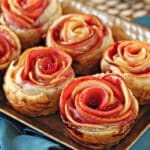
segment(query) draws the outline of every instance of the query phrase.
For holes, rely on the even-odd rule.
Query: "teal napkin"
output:
[[[43,136],[39,133],[29,128],[24,128],[25,126],[20,124],[13,120],[2,114],[0,114],[0,150],[63,150],[66,148],[61,145]]]
[[[149,16],[145,16],[137,18],[136,18],[133,20],[134,22],[146,27],[150,28],[150,16],[148,15]]]
[[[13,142],[14,137],[15,137],[20,134],[21,134],[21,131],[18,129],[17,129],[15,125],[14,126],[11,122],[7,123],[9,122],[5,119],[4,120],[4,115],[3,118],[0,114],[0,150],[11,150],[12,140]]]
[[[150,137],[150,128],[148,128],[142,136],[137,140],[135,144],[133,144],[133,146],[129,149],[132,150],[150,150],[150,141],[149,143]]]

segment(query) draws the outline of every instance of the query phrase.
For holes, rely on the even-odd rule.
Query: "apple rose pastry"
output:
[[[3,13],[2,12],[1,19],[1,23],[9,27],[10,28],[17,34],[21,41],[23,49],[33,46],[38,43],[41,37],[47,30],[49,26],[52,22],[62,14],[62,12],[60,4],[55,0],[32,0],[34,1],[28,0],[3,0],[1,5]]]
[[[0,70],[5,70],[8,66],[12,60],[13,60],[19,56],[21,51],[21,47],[19,39],[15,33],[11,30],[8,28],[4,26],[0,25]]]
[[[139,41],[121,41],[109,46],[104,54],[101,64],[101,68],[103,72],[113,72],[119,74],[125,79],[126,83],[131,90],[132,90],[134,94],[137,98],[140,104],[143,104],[150,103],[150,55],[150,43],[143,42]]]
[[[55,48],[39,47],[33,47],[35,48],[30,48],[25,51],[20,57],[17,61],[12,61],[6,73],[4,80],[4,84],[3,86],[6,97],[13,108],[20,112],[33,117],[39,116],[46,115],[56,112],[58,107],[58,102],[62,88],[69,82],[74,78],[74,72],[71,66],[72,60],[70,56],[62,51]]]
[[[91,15],[71,14],[67,15],[65,15],[56,20],[55,21],[48,31],[46,40],[47,46],[51,46],[60,47],[66,52],[72,56],[73,60],[73,69],[74,67],[76,73],[80,75],[83,75],[95,73],[99,70],[99,62],[102,56],[103,51],[106,47],[107,46],[113,42],[112,35],[111,31],[107,25],[103,23],[100,19],[95,16]]]
[[[119,75],[113,74],[98,74],[94,76],[86,76],[75,79],[66,86],[63,90],[61,94],[60,101],[60,110],[61,116],[72,139],[78,142],[83,145],[84,145],[93,149],[99,149],[116,144],[123,138],[128,134],[138,114],[138,103],[136,99],[130,90],[129,90],[124,81]]]

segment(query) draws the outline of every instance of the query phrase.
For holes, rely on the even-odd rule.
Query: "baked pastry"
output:
[[[55,19],[59,17],[62,13],[62,9],[61,8],[60,3],[57,2],[57,0],[37,0],[31,1],[18,0],[20,1],[12,0],[3,0],[1,5],[2,9],[1,22],[2,24],[7,26],[10,28],[17,34],[21,41],[23,49],[28,48],[37,44],[42,36],[46,33],[48,28]]]
[[[66,86],[63,90],[61,94],[60,101],[60,110],[61,116],[72,139],[87,147],[94,149],[100,149],[107,148],[115,144],[116,144],[128,134],[134,122],[137,117],[139,108],[138,103],[136,99],[130,90],[129,90],[124,81],[119,75],[115,74],[99,74],[92,76],[86,76],[80,77],[75,79]]]
[[[21,50],[21,47],[19,39],[15,33],[11,30],[8,28],[4,26],[0,25],[0,70],[3,71],[1,70],[6,70],[12,60],[16,59],[20,54]]]
[[[60,47],[66,52],[72,56],[73,60],[73,67],[77,75],[85,75],[95,73],[99,71],[99,62],[102,56],[102,54],[104,50],[107,46],[113,42],[112,34],[110,28],[100,20],[100,19],[93,15],[85,14],[84,15],[78,14],[69,14],[62,16],[56,20],[55,21],[48,31],[46,41],[47,46],[51,46]]]
[[[58,107],[58,102],[62,88],[69,82],[74,78],[74,72],[72,68],[71,69],[72,58],[68,55],[62,51],[56,48],[38,47],[33,47],[35,48],[30,48],[25,51],[19,58],[19,60],[13,61],[10,65],[5,75],[3,88],[7,99],[11,106],[18,111],[29,116],[34,117],[38,116],[47,115],[56,112]]]
[[[101,68],[103,72],[113,72],[119,74],[125,79],[126,83],[130,89],[131,89],[141,105],[143,104],[150,103],[150,55],[150,43],[148,43],[140,41],[120,41],[108,47],[106,51],[103,56],[103,58],[101,64]]]

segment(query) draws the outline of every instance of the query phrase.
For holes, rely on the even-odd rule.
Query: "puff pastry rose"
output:
[[[76,141],[84,145],[93,149],[99,149],[116,144],[123,138],[128,134],[138,114],[138,103],[136,99],[126,85],[123,79],[119,75],[115,74],[98,74],[93,76],[85,76],[75,79],[66,86],[63,90],[61,94],[60,101],[60,110],[61,116],[65,124],[70,136]]]
[[[9,66],[10,62],[19,56],[21,51],[21,47],[19,39],[15,33],[11,30],[8,28],[4,26],[0,25],[0,70],[5,70]]]
[[[140,104],[143,104],[150,103],[150,43],[143,42],[139,41],[120,41],[108,47],[105,53],[104,54],[101,64],[101,68],[103,72],[112,72],[120,74],[125,80],[128,86],[133,92],[134,94],[137,98]]]
[[[46,40],[47,46],[51,46],[60,47],[66,52],[72,56],[73,60],[73,67],[75,70],[76,74],[82,75],[91,74],[97,72],[99,69],[99,62],[102,56],[103,51],[106,47],[107,46],[113,42],[112,35],[111,31],[108,26],[95,16],[91,15],[71,14],[66,15],[62,16],[58,19],[57,19],[49,29],[47,34],[47,38]]]
[[[3,0],[1,5],[2,11],[3,12],[1,16],[1,23],[7,26],[13,30],[19,37],[21,41],[22,45],[22,46],[24,49],[32,46],[38,43],[43,34],[45,34],[46,33],[49,26],[52,22],[62,14],[62,10],[60,4],[55,0],[32,0],[34,1],[28,0]]]
[[[58,107],[58,102],[62,88],[69,82],[74,78],[74,72],[71,66],[72,61],[71,57],[62,51],[56,48],[37,47],[27,49],[20,57],[19,60],[13,61],[9,67],[6,73],[4,80],[4,84],[3,86],[5,94],[11,106],[18,111],[32,117],[46,115],[56,112]]]

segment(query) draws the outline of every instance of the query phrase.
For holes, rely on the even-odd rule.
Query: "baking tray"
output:
[[[45,117],[41,117],[31,118],[21,114],[12,109],[7,102],[3,93],[2,88],[0,88],[0,112],[1,112],[14,119],[28,126],[37,131],[38,131],[47,137],[54,140],[55,141],[64,145],[69,149],[80,150],[88,150],[87,148],[71,140],[71,139],[65,129],[65,127],[60,117],[60,116],[59,112]],[[149,29],[127,21],[122,19],[121,18],[112,16],[103,12],[87,6],[83,4],[79,1],[72,0],[72,1],[65,0],[65,1],[61,0],[61,2],[63,6],[64,13],[86,13],[93,14],[99,17],[107,24],[112,28],[113,34],[115,40],[137,40],[150,41],[150,29]],[[131,131],[120,143],[115,146],[111,147],[111,150],[113,150],[128,149],[143,133],[145,131],[148,126],[150,122],[150,115],[146,115],[150,113],[150,105],[147,105],[145,106],[140,107],[140,110],[139,115]]]

